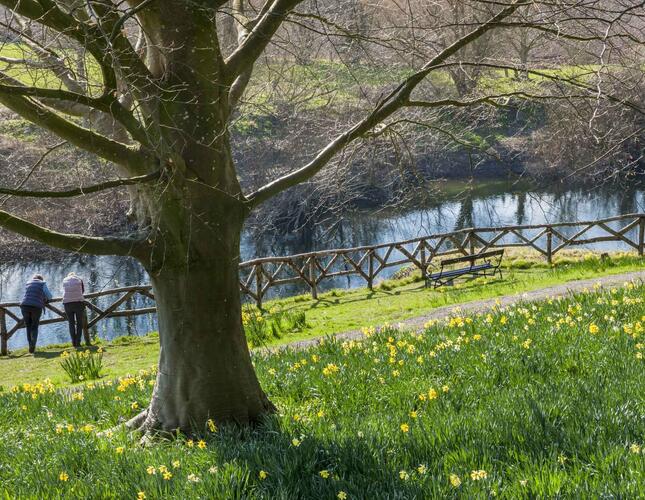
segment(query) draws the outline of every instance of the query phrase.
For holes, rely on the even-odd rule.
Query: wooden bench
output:
[[[435,288],[445,285],[452,285],[455,278],[468,275],[472,276],[473,278],[481,276],[493,276],[498,273],[501,279],[502,273],[500,268],[502,259],[504,253],[504,249],[479,253],[456,258],[447,259],[440,261],[440,272],[426,275],[426,286],[433,282]],[[464,263],[470,264],[464,267],[451,268],[452,266],[464,264]]]

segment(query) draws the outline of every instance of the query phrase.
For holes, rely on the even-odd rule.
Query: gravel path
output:
[[[554,286],[516,294],[496,297],[488,299],[455,304],[439,307],[424,315],[397,322],[407,329],[420,330],[427,321],[433,319],[442,319],[448,317],[455,308],[459,307],[463,313],[475,313],[489,310],[498,302],[503,306],[508,306],[521,300],[528,302],[562,296],[591,287],[598,283],[605,287],[619,286],[630,280],[645,281],[645,271],[637,271],[628,273],[598,277],[591,279],[573,281]],[[317,337],[311,339],[290,343],[276,348],[276,350],[289,348],[298,349],[303,349],[314,345],[325,337]],[[339,340],[361,339],[363,335],[359,329],[335,334],[334,337]]]

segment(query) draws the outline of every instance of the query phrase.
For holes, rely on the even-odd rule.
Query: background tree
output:
[[[36,125],[112,165],[120,177],[95,184],[43,190],[27,189],[24,184],[0,189],[0,194],[23,198],[62,199],[130,187],[137,224],[119,236],[71,234],[48,229],[9,210],[0,210],[0,227],[71,252],[131,256],[141,262],[151,277],[158,313],[161,346],[158,375],[149,407],[128,424],[145,432],[180,429],[187,431],[211,418],[218,422],[252,423],[274,408],[256,379],[242,327],[238,272],[240,235],[244,222],[259,205],[337,165],[339,156],[351,154],[361,141],[372,141],[416,127],[452,134],[434,123],[454,119],[456,109],[506,106],[510,99],[547,99],[590,102],[607,101],[640,112],[629,99],[608,94],[600,75],[611,62],[602,56],[596,79],[532,72],[545,81],[558,81],[541,89],[511,89],[472,85],[476,75],[517,68],[511,60],[504,60],[504,50],[495,50],[495,60],[483,56],[479,46],[494,44],[492,34],[499,29],[529,28],[582,43],[596,42],[602,53],[617,40],[623,51],[642,44],[634,24],[642,15],[640,2],[569,1],[543,2],[527,0],[469,2],[474,14],[416,22],[419,10],[435,6],[420,2],[383,2],[409,22],[401,26],[395,20],[375,34],[358,22],[345,27],[326,17],[318,3],[299,0],[244,1],[132,0],[125,3],[106,0],[0,0],[7,9],[4,32],[14,33],[28,57],[14,58],[0,75],[0,103]],[[248,93],[265,96],[270,74],[316,70],[302,67],[289,41],[295,25],[322,37],[321,46],[333,46],[333,39],[357,39],[387,60],[386,82],[378,80],[383,74],[351,72],[350,80],[358,82],[357,93],[346,98],[354,123],[322,140],[320,149],[302,152],[303,165],[292,167],[293,160],[269,169],[251,182],[241,182],[232,144],[229,128],[248,112]],[[436,95],[431,78],[467,73],[468,89],[459,89],[457,98]],[[39,85],[15,68],[25,69],[43,63],[60,83]],[[316,96],[299,100],[303,107],[315,100]],[[273,86],[274,94],[286,88]]]

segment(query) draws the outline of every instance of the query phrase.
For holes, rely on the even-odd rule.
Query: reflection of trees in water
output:
[[[474,208],[473,197],[470,191],[463,197],[460,203],[460,207],[454,226],[454,231],[467,228],[474,227]]]
[[[517,225],[523,225],[526,219],[526,210],[527,192],[521,192],[516,195],[516,201],[515,224]]]
[[[594,219],[643,210],[643,192],[641,186],[633,186],[625,192],[610,186],[592,190],[588,188],[571,189],[555,185],[550,187],[531,190],[516,185],[492,184],[484,190],[478,188],[462,190],[457,197],[417,209],[384,213],[380,211],[348,213],[341,219],[325,219],[300,230],[305,235],[301,238],[291,233],[267,232],[251,237],[247,236],[243,259],[248,259],[256,257],[302,253],[314,250],[370,245],[470,227],[515,224],[519,225]]]
[[[638,202],[638,197],[639,191],[633,186],[629,186],[625,191],[619,192],[619,210],[621,214],[635,213],[639,211]]]

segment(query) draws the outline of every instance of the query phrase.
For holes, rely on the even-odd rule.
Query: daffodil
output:
[[[470,476],[473,481],[477,481],[488,478],[487,477],[487,472],[484,470],[472,470]]]

